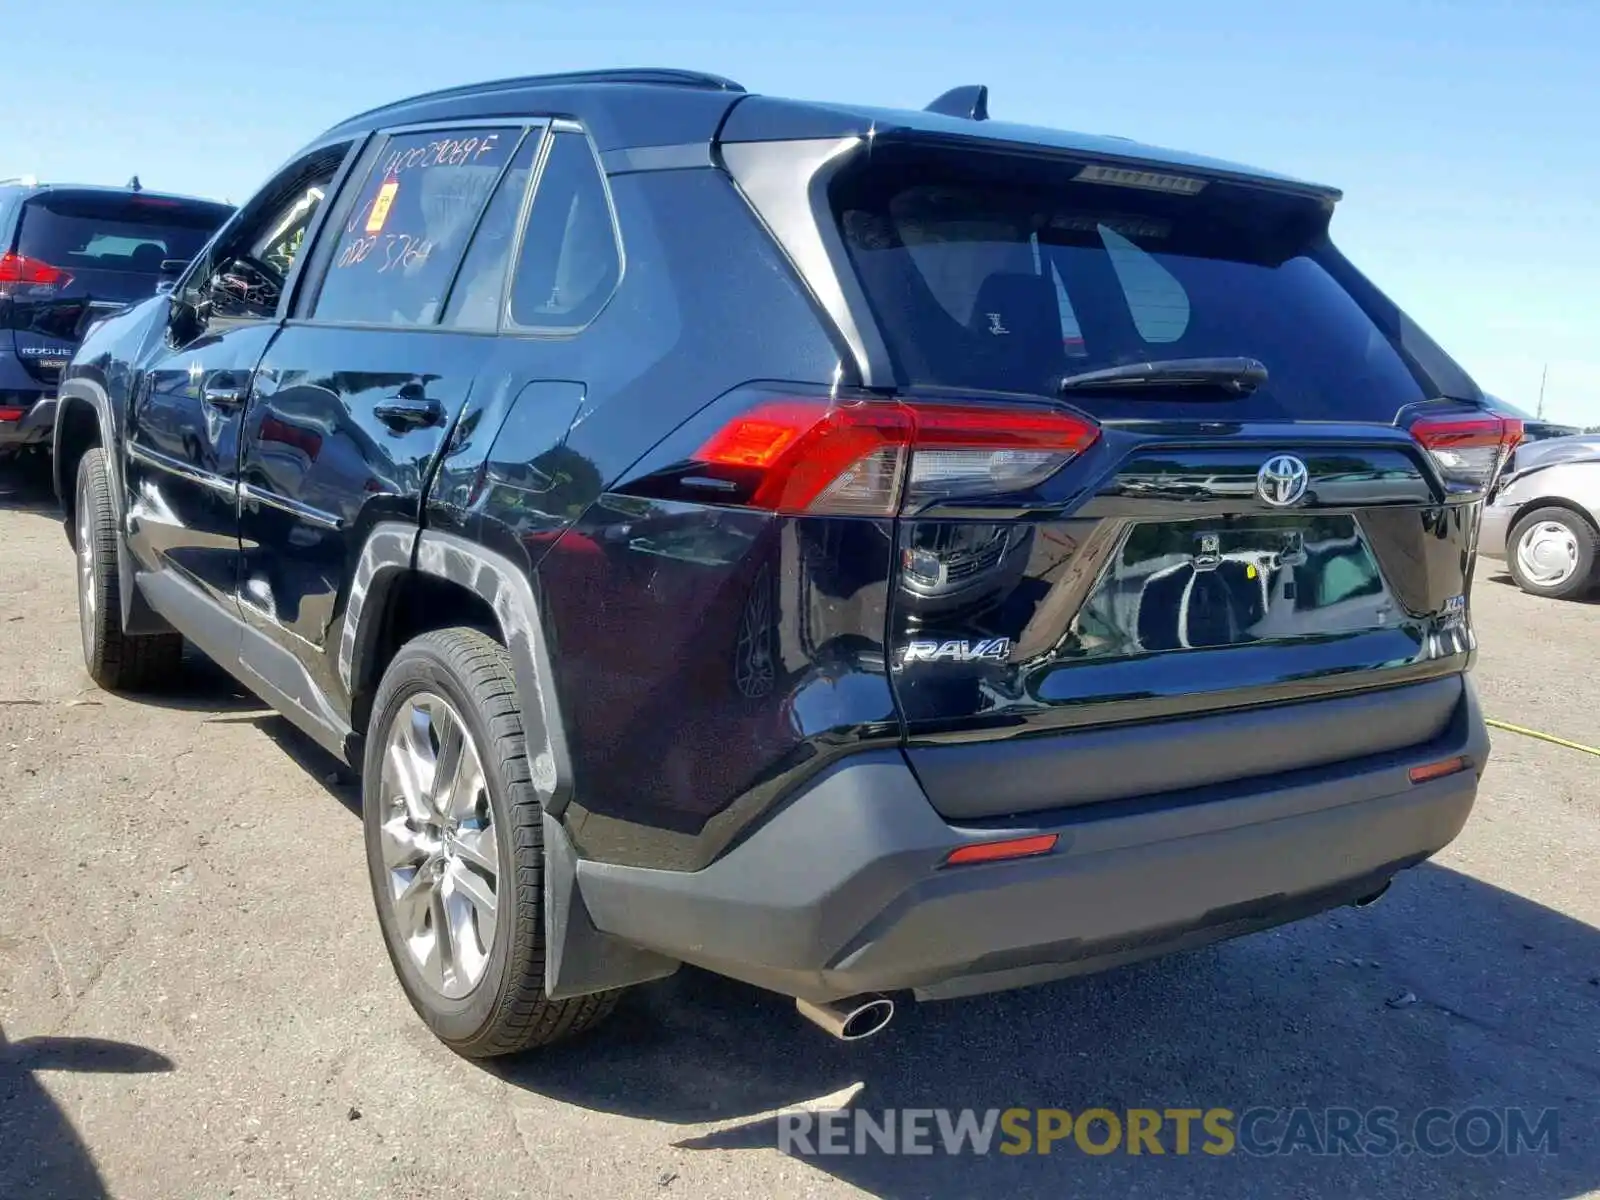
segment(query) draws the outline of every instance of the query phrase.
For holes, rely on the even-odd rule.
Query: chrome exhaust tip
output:
[[[895,1010],[894,1002],[886,996],[875,994],[866,994],[828,1003],[815,1003],[802,999],[796,999],[796,1011],[836,1039],[847,1042],[862,1040],[881,1032],[892,1020]]]
[[[1387,893],[1393,881],[1386,881],[1377,891],[1353,901],[1351,906],[1357,908],[1366,908],[1376,903]]]

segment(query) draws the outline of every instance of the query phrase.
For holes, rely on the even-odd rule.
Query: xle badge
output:
[[[1004,637],[973,640],[955,639],[942,641],[928,640],[912,641],[903,648],[899,656],[899,665],[903,667],[918,663],[936,663],[941,662],[968,663],[988,661],[1003,662],[1010,656],[1011,639]]]

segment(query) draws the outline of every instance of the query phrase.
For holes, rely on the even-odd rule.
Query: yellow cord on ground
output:
[[[1531,729],[1493,719],[1486,719],[1486,724],[1491,727],[1529,737],[1567,748],[1587,753],[1591,755],[1600,756],[1600,749]]]

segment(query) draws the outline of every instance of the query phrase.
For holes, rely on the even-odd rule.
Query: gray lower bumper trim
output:
[[[576,864],[582,897],[597,930],[656,952],[812,1001],[909,987],[930,994],[955,994],[1114,964],[1300,917],[1370,892],[1390,873],[1432,855],[1455,838],[1470,812],[1489,741],[1469,685],[1445,734],[1410,751],[1219,788],[1034,814],[1035,823],[956,827],[938,817],[899,753],[875,751],[841,763],[717,862],[697,872],[671,872],[588,862]],[[1061,839],[1050,856],[950,870],[939,867],[949,850],[967,842],[1053,831]],[[1422,785],[1410,784],[1408,768],[1455,754],[1468,755],[1476,768]]]

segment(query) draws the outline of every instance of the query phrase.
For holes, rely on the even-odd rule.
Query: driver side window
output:
[[[215,321],[268,320],[276,317],[286,284],[303,248],[309,229],[351,147],[348,143],[319,149],[284,171],[247,204],[238,221],[212,248],[190,276],[178,298],[193,315],[193,336],[198,336]]]

